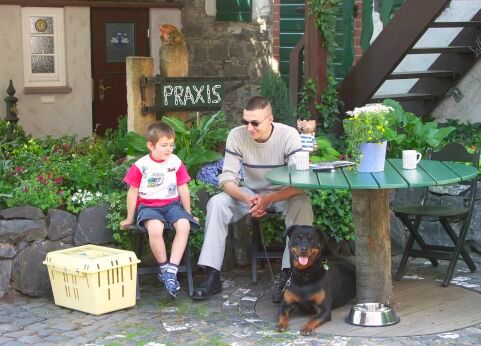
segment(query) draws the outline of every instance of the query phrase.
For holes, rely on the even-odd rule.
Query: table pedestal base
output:
[[[390,226],[389,207],[389,194],[390,190],[352,190],[352,204],[353,218],[355,230],[355,244],[357,287],[357,299],[358,303],[377,303],[390,304],[392,297],[391,254]]]

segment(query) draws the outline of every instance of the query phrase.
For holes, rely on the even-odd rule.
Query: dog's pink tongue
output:
[[[303,257],[299,257],[299,263],[302,265],[306,265],[308,262],[308,257],[307,257],[301,256]]]

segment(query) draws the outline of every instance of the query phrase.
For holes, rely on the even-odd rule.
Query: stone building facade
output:
[[[254,15],[252,22],[225,22],[216,20],[215,12],[209,4],[209,0],[199,0],[195,1],[185,1],[182,10],[182,32],[186,38],[189,49],[189,76],[246,76],[247,80],[242,83],[243,85],[226,94],[222,108],[227,114],[235,119],[240,117],[243,106],[247,99],[257,94],[259,90],[259,80],[265,72],[275,64],[272,58],[272,31],[270,23],[270,7],[263,3],[257,5],[262,7],[253,8],[253,13],[259,13],[263,15]],[[233,81],[225,84],[227,90],[240,82]]]

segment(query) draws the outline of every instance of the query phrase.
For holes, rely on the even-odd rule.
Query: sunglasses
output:
[[[253,127],[257,127],[271,115],[269,114],[260,121],[255,120],[251,121],[248,121],[243,118],[241,119],[241,123],[244,125],[248,126],[250,123]]]

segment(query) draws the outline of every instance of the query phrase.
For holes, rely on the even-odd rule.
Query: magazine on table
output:
[[[355,162],[343,160],[338,160],[336,161],[327,161],[316,163],[314,163],[310,164],[310,168],[314,171],[318,171],[321,172],[326,171],[330,171],[334,170],[338,168],[351,166],[356,164]]]

